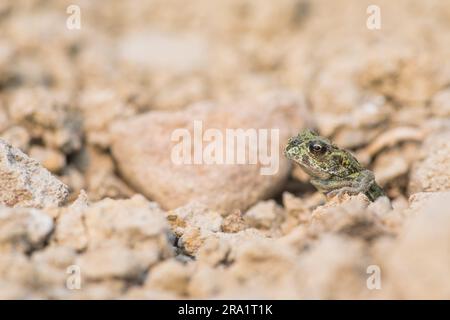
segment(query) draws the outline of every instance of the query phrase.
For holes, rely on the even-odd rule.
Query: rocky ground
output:
[[[66,8],[75,1],[1,1],[0,12],[0,298],[54,299],[275,298],[339,299],[346,298],[450,298],[450,55],[450,4],[439,0],[376,1],[381,11],[381,30],[368,30],[366,9],[372,1],[283,0],[279,1],[236,0],[196,0],[110,1],[76,1],[81,9],[81,29],[68,30]],[[172,131],[188,127],[197,119],[214,128],[279,128],[281,143],[305,127],[315,128],[340,146],[351,150],[362,163],[371,169],[390,198],[372,203],[363,195],[326,199],[308,183],[308,176],[281,156],[276,175],[260,175],[260,165],[175,165],[170,157]]]

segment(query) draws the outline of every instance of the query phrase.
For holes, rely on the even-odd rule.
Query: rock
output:
[[[63,295],[59,292],[58,299],[66,299],[89,300],[111,300],[121,296],[127,289],[127,282],[122,279],[106,279],[101,281],[93,281],[83,285],[80,290],[71,290],[70,292],[64,291]]]
[[[186,228],[193,227],[200,229],[202,233],[206,233],[207,236],[216,232],[220,231],[223,218],[217,211],[211,210],[202,204],[197,202],[192,202],[184,206],[171,211],[167,212],[167,218],[177,236],[182,236]]]
[[[179,296],[186,296],[187,294],[190,278],[194,270],[192,265],[187,264],[183,264],[173,259],[170,259],[160,263],[151,270],[145,284],[144,283],[145,288],[153,290],[169,291]]]
[[[131,108],[127,108],[118,93],[113,90],[101,88],[94,88],[83,90],[80,96],[80,110],[83,116],[83,121],[87,139],[90,144],[104,148],[110,147],[110,141],[109,126],[113,121],[122,117],[128,117],[136,113]]]
[[[195,35],[185,35],[165,33],[156,31],[147,32],[133,33],[127,35],[121,39],[119,48],[120,56],[126,62],[137,65],[141,68],[145,67],[150,70],[154,69],[173,70],[180,72],[191,71],[206,66],[206,61],[208,57],[207,50],[207,43],[201,38]],[[183,55],[178,54],[183,51]]]
[[[96,148],[87,148],[77,161],[78,166],[82,169],[86,182],[86,187],[90,200],[97,201],[106,198],[111,198],[115,199],[120,198],[128,198],[134,195],[136,193],[129,187],[116,175],[115,168],[112,158],[110,156]]]
[[[82,274],[89,280],[93,280],[112,279],[116,278],[123,279],[139,279],[142,277],[148,266],[143,263],[142,262],[137,253],[122,246],[116,246],[112,247],[104,247],[91,250],[82,255],[77,259],[76,263],[80,268]]]
[[[84,211],[84,224],[88,234],[88,246],[89,250],[104,247],[113,247],[116,245],[124,247],[137,252],[140,259],[144,261],[148,265],[155,263],[159,260],[173,255],[173,248],[170,242],[172,236],[162,210],[154,203],[149,202],[143,197],[138,195],[128,200],[118,200],[106,199],[87,207]]]
[[[236,250],[234,262],[228,270],[233,280],[223,288],[222,297],[238,297],[243,294],[247,294],[254,298],[265,298],[269,299],[274,297],[293,298],[299,295],[297,283],[300,271],[299,266],[299,261],[296,257],[294,250],[289,247],[280,245],[269,239],[261,240],[254,239],[241,244]],[[271,290],[267,290],[270,286]]]
[[[35,294],[39,295],[46,298],[66,298],[70,291],[70,290],[66,283],[71,275],[68,271],[74,267],[77,256],[76,252],[71,248],[60,246],[48,246],[42,250],[36,251],[30,259],[33,266],[34,284]],[[83,278],[81,273],[81,284],[83,284]]]
[[[240,210],[235,210],[230,214],[228,215],[223,219],[221,228],[223,232],[232,233],[238,232],[244,230],[244,229],[249,226],[246,224],[242,214]]]
[[[299,223],[309,222],[311,214],[311,211],[308,202],[302,199],[296,197],[288,192],[284,192],[282,197],[283,201],[283,205],[287,215],[287,218],[292,217],[296,219]]]
[[[178,244],[187,254],[194,255],[203,244],[204,241],[221,230],[223,223],[223,218],[218,212],[210,210],[200,203],[192,202],[187,205],[167,213],[167,218],[170,223],[175,234],[179,237]]]
[[[8,110],[12,121],[26,128],[33,139],[42,139],[46,147],[58,149],[65,153],[70,153],[79,150],[81,146],[81,134],[80,121],[78,116],[74,111],[70,103],[70,97],[66,94],[68,92],[47,90],[41,87],[30,89],[22,89],[15,91],[9,98]]]
[[[24,128],[20,126],[13,126],[1,133],[1,138],[10,144],[14,147],[19,149],[24,152],[27,152],[29,147],[30,140],[30,136],[27,130]]]
[[[40,248],[53,230],[54,225],[50,216],[43,212],[37,209],[21,208],[10,208],[0,207],[0,251],[15,251],[27,253],[39,248]]]
[[[211,106],[203,104],[196,105],[182,112],[150,112],[116,124],[113,131],[113,154],[124,177],[136,190],[157,201],[164,209],[173,209],[194,200],[202,202],[211,208],[226,212],[235,209],[244,210],[259,200],[278,192],[288,176],[290,165],[280,152],[288,138],[302,128],[311,119],[304,104],[298,97],[285,93],[281,93],[262,97],[256,100],[217,106]],[[274,140],[272,166],[264,165],[259,161],[256,165],[248,164],[193,164],[185,165],[178,162],[179,153],[173,148],[180,145],[171,140],[171,136],[184,128],[183,134],[189,135],[184,141],[189,143],[195,121],[202,121],[203,129],[218,129],[223,139],[226,129],[279,129],[279,139]],[[197,133],[194,143],[199,143],[202,138]],[[188,152],[184,160],[188,161]],[[258,152],[264,153],[261,147]]]
[[[450,89],[445,89],[435,94],[431,102],[430,106],[432,111],[435,116],[444,118],[450,116]]]
[[[335,299],[356,296],[363,297],[369,293],[366,285],[368,276],[366,272],[367,267],[372,264],[366,248],[363,242],[358,239],[350,239],[341,235],[331,234],[324,236],[307,250],[298,258],[299,264],[298,288],[301,288],[298,298],[305,299]]]
[[[432,135],[425,140],[421,151],[422,159],[414,165],[411,172],[411,176],[409,184],[409,190],[410,194],[423,191],[443,191],[450,190],[450,131],[445,132]]]
[[[374,51],[375,55],[368,60],[364,72],[362,72],[359,78],[362,87],[368,87],[372,90],[385,96],[387,96],[403,105],[418,103],[422,103],[431,98],[441,85],[439,73],[443,71],[436,66],[434,59],[430,54],[417,54],[414,52],[407,52],[397,44],[391,48],[395,48],[395,52],[391,52],[391,58],[388,62],[384,58],[386,53],[379,50]]]
[[[231,233],[217,232],[203,240],[196,252],[194,253],[199,261],[203,261],[209,264],[216,265],[220,263],[229,263],[233,262],[240,247],[246,243],[252,241],[256,242],[266,240],[267,238],[263,233],[256,229],[250,228],[236,233]]]
[[[87,195],[82,192],[77,201],[69,207],[61,209],[57,219],[56,230],[52,240],[58,245],[85,252],[77,259],[77,263],[90,281],[116,278],[142,280],[149,267],[162,259],[172,256],[174,252],[171,243],[172,236],[163,213],[155,203],[149,202],[141,196],[135,196],[128,200],[117,200],[107,199],[91,204],[87,203]]]
[[[206,264],[199,264],[193,274],[189,284],[188,289],[189,296],[199,299],[210,297],[216,297],[222,291],[224,287],[232,281],[232,278],[225,273],[223,268],[218,269]]]
[[[19,150],[0,140],[0,203],[13,207],[15,206],[43,208],[44,207],[58,206],[64,203],[68,196],[68,188],[54,177],[36,161],[30,158]]]
[[[367,209],[370,203],[363,193],[355,196],[346,196],[341,200],[336,198],[337,202],[332,201],[323,206],[319,207],[312,212],[311,223],[310,229],[319,234],[332,232],[370,241],[381,236],[388,236],[391,234],[389,229],[383,225],[383,222],[377,214]],[[381,214],[385,214],[385,210],[384,206],[371,206],[372,210],[379,210]]]
[[[76,198],[81,191],[86,189],[86,182],[84,177],[82,173],[75,166],[69,165],[64,168],[59,179],[68,186],[71,193],[69,196],[68,202],[76,200]]]
[[[53,173],[57,173],[61,171],[66,164],[66,159],[64,155],[60,152],[56,150],[48,149],[36,146],[30,147],[29,153],[30,157],[40,162],[44,168],[48,170]]]
[[[88,207],[87,196],[83,191],[74,203],[66,209],[62,210],[57,220],[57,227],[53,239],[58,245],[72,248],[79,251],[86,249],[88,242],[88,236],[84,221],[84,212]]]
[[[206,239],[201,245],[201,246],[196,253],[196,259],[202,264],[207,264],[211,266],[216,267],[221,264],[226,263],[229,254],[231,250],[231,247],[229,241],[222,241],[221,237],[217,236],[213,236],[215,237],[210,237]],[[239,233],[239,236],[242,236],[242,233]]]

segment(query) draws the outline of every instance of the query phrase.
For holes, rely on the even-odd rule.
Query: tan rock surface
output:
[[[56,0],[0,1],[0,138],[7,142],[0,142],[0,299],[409,299],[450,298],[449,144],[450,116],[450,2],[438,0],[337,0],[214,0],[186,0],[114,1],[105,6],[103,1],[84,1],[81,7],[82,28],[67,30],[64,4]],[[307,125],[356,155],[363,165],[372,170],[390,199],[382,198],[371,204],[364,195],[327,198],[315,190],[307,173],[287,162],[280,152],[280,170],[273,176],[261,176],[261,165],[175,165],[171,160],[173,131],[182,128],[192,129],[194,120],[203,120],[204,128],[280,129],[279,146],[281,150],[288,137]],[[381,11],[380,29],[368,29],[368,5],[378,5]]]
[[[8,206],[37,207],[39,208],[51,206],[58,206],[62,204],[66,201],[68,194],[68,190],[66,186],[54,177],[36,161],[30,158],[22,152],[3,141],[0,140],[0,203]]]
[[[410,192],[412,193],[424,191],[445,191],[450,189],[450,132],[443,132],[443,133],[432,135],[424,142],[421,152],[422,160],[415,164],[414,168],[412,169],[411,178],[409,185]]]

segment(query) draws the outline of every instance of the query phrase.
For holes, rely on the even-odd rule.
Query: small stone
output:
[[[12,250],[26,253],[41,247],[53,229],[54,225],[51,217],[42,211],[30,208],[10,208],[0,207],[0,251]]]
[[[81,256],[75,263],[80,266],[81,273],[91,280],[110,279],[114,278],[129,279],[139,279],[143,274],[148,266],[141,263],[138,254],[126,248],[119,246],[112,247],[105,247],[89,251]]]
[[[253,204],[278,192],[288,177],[290,167],[289,163],[282,154],[283,143],[291,136],[295,134],[310,120],[310,116],[302,99],[295,95],[283,92],[264,96],[253,100],[215,106],[204,104],[198,104],[180,112],[168,112],[156,111],[147,113],[116,124],[113,129],[113,154],[124,177],[135,189],[161,204],[164,209],[174,209],[195,200],[202,202],[211,208],[226,212],[236,209],[244,210]],[[272,143],[277,147],[272,157],[272,163],[264,166],[260,162],[256,164],[177,164],[173,159],[172,151],[176,144],[170,138],[175,132],[184,129],[192,139],[190,143],[203,138],[194,135],[194,121],[201,121],[203,130],[210,128],[219,130],[223,137],[226,137],[225,129],[275,129],[279,134]],[[272,132],[268,132],[268,141],[260,141],[261,144],[268,143]],[[266,176],[262,174],[264,168],[269,172]],[[203,149],[197,151],[203,153]]]

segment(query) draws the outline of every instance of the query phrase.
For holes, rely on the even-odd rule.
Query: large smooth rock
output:
[[[212,209],[228,211],[237,208],[243,210],[260,200],[271,196],[278,192],[288,176],[289,164],[282,153],[286,140],[311,122],[309,113],[301,97],[285,92],[279,92],[263,96],[252,100],[223,105],[197,104],[181,112],[164,112],[154,111],[117,123],[112,130],[112,151],[123,177],[139,192],[156,201],[165,209],[173,209],[195,200],[203,203]],[[273,160],[262,164],[259,156],[256,164],[215,164],[177,164],[172,157],[173,148],[180,143],[181,139],[171,139],[177,129],[186,129],[191,138],[192,154],[194,154],[194,145],[201,142],[202,138],[194,135],[194,125],[195,121],[201,121],[204,133],[210,128],[219,130],[225,141],[226,129],[268,129],[268,143],[263,139],[258,139],[264,146],[259,148],[257,143],[250,143],[252,147],[263,154],[271,155],[271,129],[278,130],[279,139],[274,139],[279,145],[274,152]],[[211,143],[204,142],[202,151]],[[236,148],[232,149],[236,153]]]
[[[412,168],[410,176],[409,189],[410,193],[413,194],[417,192],[444,191],[450,190],[450,131],[445,132],[432,135],[424,141],[421,151],[421,155],[422,159],[415,164]]]

